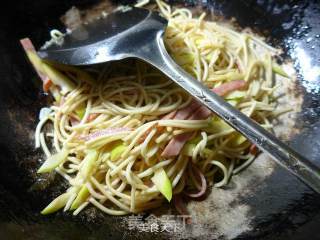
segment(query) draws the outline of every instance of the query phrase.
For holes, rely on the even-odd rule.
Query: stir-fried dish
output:
[[[55,171],[63,177],[70,186],[65,192],[52,201],[41,213],[48,214],[61,209],[73,211],[74,216],[89,205],[93,205],[108,214],[121,215],[140,212],[157,207],[167,201],[173,201],[178,211],[184,212],[183,202],[184,198],[199,198],[204,196],[208,187],[221,187],[227,184],[231,177],[249,165],[256,158],[257,150],[249,141],[154,68],[143,62],[131,60],[82,69],[70,66],[50,65],[39,58],[30,40],[25,38],[21,42],[30,60],[43,82],[43,89],[54,97],[52,105],[40,110],[40,119],[35,132],[35,146],[42,149],[47,158],[38,169],[39,174]],[[161,1],[157,1],[158,9],[169,22],[164,37],[167,50],[176,62],[195,78],[242,112],[253,119],[266,129],[272,129],[272,119],[280,112],[275,112],[277,101],[273,94],[276,88],[274,78],[278,76],[287,77],[286,73],[276,63],[274,58],[279,52],[252,34],[238,32],[224,25],[205,20],[205,12],[198,17],[193,17],[190,10],[183,8],[173,8]],[[52,31],[53,39],[63,37],[58,31]]]

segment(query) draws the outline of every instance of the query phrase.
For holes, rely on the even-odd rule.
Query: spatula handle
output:
[[[160,33],[155,44],[145,52],[138,57],[152,64],[184,89],[200,102],[215,113],[224,120],[231,126],[240,132],[259,148],[270,155],[275,161],[295,175],[318,193],[320,193],[320,169],[309,160],[305,158],[281,141],[271,133],[267,131],[254,121],[236,109],[191,76],[173,61],[165,49],[162,37]]]

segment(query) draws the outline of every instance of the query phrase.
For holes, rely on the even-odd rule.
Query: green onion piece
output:
[[[95,80],[90,74],[83,70],[77,67],[71,66],[72,65],[67,65],[56,63],[50,63],[52,66],[61,71],[67,71],[72,73],[75,74],[77,79],[81,81],[83,81],[89,83],[95,83]]]
[[[80,205],[86,201],[90,194],[88,188],[87,189],[86,185],[83,185],[80,190],[76,198],[73,202],[70,208],[70,210],[74,210],[78,208]]]
[[[194,55],[190,53],[181,53],[183,54],[179,53],[181,54],[174,54],[173,56],[177,63],[181,64],[179,65],[184,65],[193,63],[194,59]]]
[[[90,150],[88,154],[86,156],[83,161],[84,161],[82,166],[81,167],[80,172],[81,176],[85,179],[87,179],[89,175],[90,175],[93,170],[95,166],[95,163],[98,157],[98,151],[94,150]]]
[[[76,107],[75,111],[80,120],[83,118],[86,110],[86,106],[83,104],[81,104],[77,109]]]
[[[61,151],[49,157],[42,165],[38,170],[37,173],[43,173],[50,172],[58,166],[67,159],[69,152],[66,148],[63,148]]]
[[[234,146],[238,146],[245,142],[247,140],[246,137],[242,136],[244,135],[238,134],[229,142]]]
[[[246,97],[246,91],[241,91],[237,90],[235,91],[234,91],[225,96],[224,98],[228,100],[236,99],[240,99],[241,98]]]
[[[68,200],[71,195],[71,192],[66,192],[68,193],[64,193],[56,198],[45,208],[41,211],[41,214],[45,215],[50,214],[57,211],[65,206]]]
[[[289,78],[289,76],[278,64],[274,63],[273,62],[272,67],[273,72],[274,72],[284,77]]]
[[[234,72],[230,72],[223,74],[215,75],[209,78],[213,81],[213,80],[216,81],[220,81],[224,80],[231,81],[235,80],[244,79],[245,77],[245,75],[240,73]],[[216,87],[220,86],[218,85],[214,86]]]
[[[196,136],[198,137],[195,137],[189,140],[187,143],[194,144],[198,144],[201,140],[202,138],[200,136]]]
[[[216,131],[216,132],[220,132],[232,129],[228,124],[221,120],[215,120],[210,122],[210,127]]]
[[[238,106],[236,105],[240,102],[239,101],[238,99],[233,99],[231,100],[227,100],[228,103],[233,106]]]
[[[118,144],[115,148],[112,149],[110,159],[112,160],[110,161],[115,161],[119,159],[120,158],[122,153],[125,151],[127,147],[122,144],[124,143],[122,143]]]
[[[44,62],[36,53],[29,51],[27,51],[27,56],[38,71],[43,73],[56,85],[60,86],[62,90],[63,94],[64,94],[72,90],[76,87],[74,83],[66,76],[57,70],[53,67]]]
[[[204,156],[207,157],[214,155],[215,152],[212,150],[208,148],[205,148],[203,151]]]
[[[57,87],[56,86],[52,86],[50,89],[50,91],[52,95],[57,103],[60,103],[61,99],[61,95]]]
[[[42,72],[43,72],[42,65],[42,60],[35,52],[31,51],[27,50],[29,51],[26,51],[26,53],[29,59],[33,65],[36,69],[37,71]]]
[[[71,91],[76,87],[74,83],[66,76],[60,72],[49,65],[43,62],[42,65],[43,72],[45,73],[54,84],[60,86],[62,91],[62,94],[65,94]]]
[[[210,53],[208,54],[204,57],[205,59],[206,60],[210,62],[210,61],[214,55],[214,53]]]
[[[182,154],[188,156],[192,157],[193,151],[196,146],[196,144],[190,143],[186,143],[183,148],[182,150]]]
[[[198,37],[197,39],[196,37],[195,43],[196,45],[200,45],[204,40],[204,38],[202,37]]]
[[[170,181],[166,173],[163,168],[161,168],[156,171],[154,175],[151,179],[153,183],[154,183],[156,187],[169,202],[171,201],[172,197],[172,186]]]

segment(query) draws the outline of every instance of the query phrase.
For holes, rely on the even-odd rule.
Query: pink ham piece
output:
[[[175,116],[177,112],[176,110],[174,111],[173,111],[161,117],[162,120],[167,120],[175,118]]]
[[[162,157],[170,157],[177,156],[180,152],[184,145],[189,139],[189,138],[194,134],[189,132],[187,133],[183,133],[178,135],[171,139],[161,154]]]
[[[207,118],[213,113],[209,109],[194,100],[186,107],[178,111],[174,119],[202,120]],[[186,142],[187,142],[192,135],[192,133],[185,133],[176,136],[171,139],[163,151],[161,155],[163,157],[173,157],[178,155]],[[236,80],[223,84],[211,90],[220,96],[223,96],[229,93],[243,88],[246,86],[246,82],[242,80]]]
[[[211,90],[215,93],[220,96],[224,96],[236,90],[239,90],[245,87],[246,86],[246,82],[242,80],[235,80],[230,82],[220,85],[220,86],[213,89]],[[208,118],[211,114],[212,113],[209,109],[197,102],[199,104],[199,108],[195,109],[191,107],[191,105],[190,104],[189,112],[193,114],[187,118],[183,118],[185,119],[196,120],[202,120]],[[196,112],[193,111],[197,110],[196,111]]]
[[[220,96],[224,96],[236,90],[240,90],[246,87],[246,82],[243,80],[235,80],[223,84],[211,90],[215,93]]]
[[[206,119],[212,114],[211,110],[210,110],[204,106],[200,106],[188,119],[189,120],[201,120]]]
[[[104,136],[110,136],[118,134],[124,132],[132,131],[132,129],[127,127],[121,127],[117,128],[109,128],[92,133],[86,136],[81,136],[81,140],[82,139],[86,141],[89,141],[94,139],[97,138]]]
[[[179,110],[178,111],[174,118],[174,119],[181,120],[185,119],[196,120],[200,120],[205,119],[211,115],[211,111],[204,106],[203,107],[200,103],[195,100],[193,100],[189,105]],[[240,90],[246,86],[246,82],[242,80],[235,80],[230,82],[220,85],[220,86],[213,89],[211,90],[220,96],[223,96],[236,90]]]
[[[174,118],[174,119],[178,120],[182,120],[186,119],[196,110],[201,106],[201,104],[195,100],[192,100],[190,104],[183,108],[177,111],[177,113]]]

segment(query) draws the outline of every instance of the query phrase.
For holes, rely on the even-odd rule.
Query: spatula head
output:
[[[136,57],[143,48],[145,49],[156,40],[156,36],[163,33],[167,23],[168,22],[156,12],[150,11],[146,9],[129,7],[109,14],[105,17],[81,26],[65,36],[62,45],[53,44],[46,49],[38,52],[40,57],[48,60],[58,62],[63,64],[78,65],[87,65],[106,62],[113,60],[117,60],[129,57]]]

